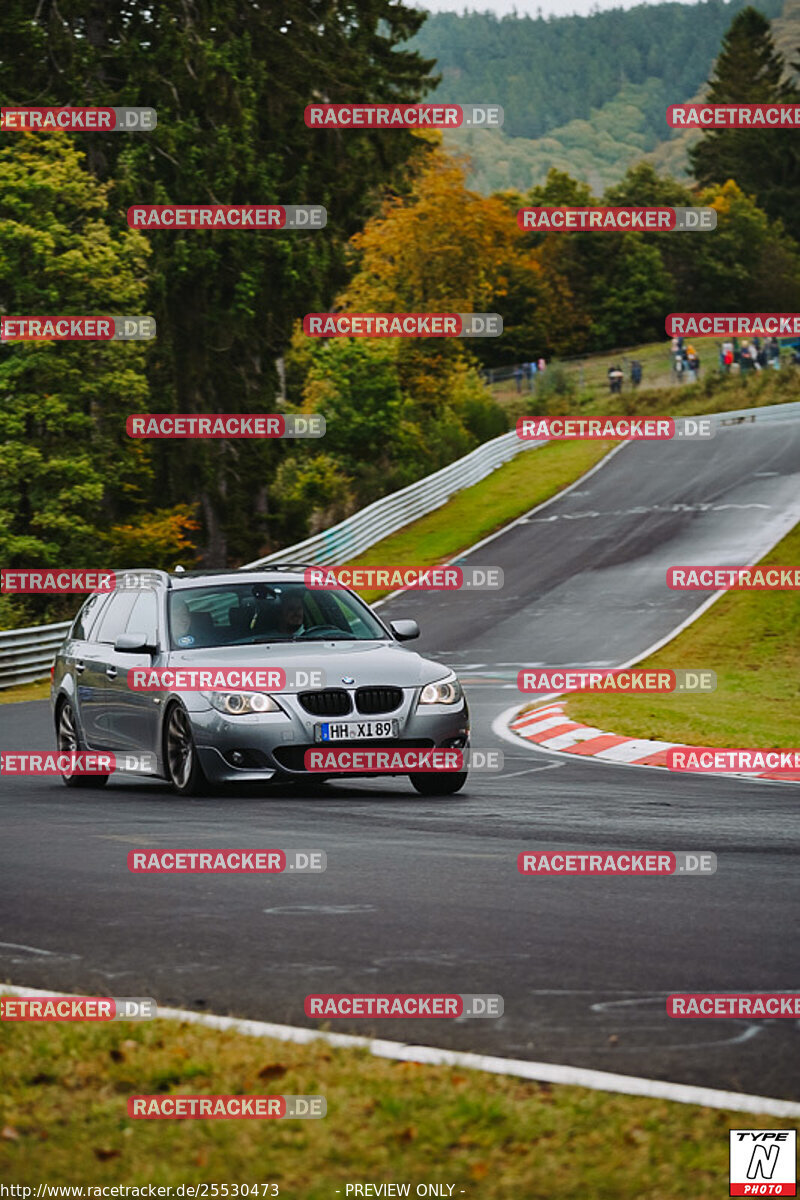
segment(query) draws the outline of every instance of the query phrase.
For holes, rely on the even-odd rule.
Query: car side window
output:
[[[130,613],[139,594],[134,591],[120,591],[113,595],[99,622],[99,626],[92,639],[95,642],[113,645],[116,640],[125,630]]]
[[[125,626],[124,633],[141,633],[146,635],[148,644],[154,646],[158,644],[158,606],[155,592],[147,590],[138,594]]]
[[[107,598],[107,593],[96,593],[89,597],[80,610],[70,631],[70,637],[75,640],[87,640],[92,627],[98,615],[103,603]]]

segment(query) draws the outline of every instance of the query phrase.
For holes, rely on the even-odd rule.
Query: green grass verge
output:
[[[0,704],[46,699],[50,697],[50,679],[46,678],[32,683],[0,690]]]
[[[590,442],[552,443],[537,449],[526,450],[478,483],[458,493],[444,505],[379,542],[348,564],[353,566],[414,564],[429,566],[446,561],[573,483],[605,456],[615,443],[610,441]],[[376,600],[386,591],[364,591],[359,594],[368,601]]]
[[[728,1130],[731,1126],[792,1127],[794,1122],[648,1099],[536,1083],[448,1067],[432,1067],[377,1059],[360,1050],[334,1050],[320,1042],[304,1046],[216,1031],[161,1019],[147,1024],[80,1025],[29,1023],[5,1025],[0,1065],[0,1175],[6,1182],[79,1184],[278,1183],[282,1200],[333,1200],[346,1183],[401,1181],[448,1183],[456,1185],[453,1195],[492,1200],[509,1197],[592,1198],[596,1200],[710,1200],[727,1193]],[[134,1120],[127,1117],[126,1100],[131,1094],[323,1094],[327,1097],[328,1117],[312,1121],[201,1120]]]
[[[706,695],[656,696],[615,696],[608,694],[586,694],[570,697],[566,708],[571,718],[618,734],[721,747],[791,748],[797,745],[800,726],[800,593],[766,592],[730,592],[721,597],[703,616],[641,665],[658,667],[711,668],[717,672],[717,691]],[[763,559],[764,563],[791,565],[800,563],[800,524]]]

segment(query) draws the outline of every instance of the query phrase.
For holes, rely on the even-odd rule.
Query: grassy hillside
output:
[[[448,148],[469,154],[474,164],[470,185],[485,193],[511,188],[524,191],[542,182],[553,165],[589,183],[596,193],[619,180],[629,167],[644,157],[679,179],[688,173],[687,149],[698,134],[668,130],[664,113],[669,104],[701,98],[725,31],[746,0],[705,0],[698,4],[665,3],[599,12],[586,17],[495,17],[487,13],[432,13],[411,45],[437,60],[441,81],[433,96],[446,101],[500,103],[506,112],[503,131],[454,131],[444,135]],[[755,0],[754,6],[775,22],[776,43],[789,61],[800,59],[800,0]]]

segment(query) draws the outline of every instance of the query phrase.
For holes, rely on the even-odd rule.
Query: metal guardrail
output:
[[[259,567],[282,561],[298,561],[321,566],[345,562],[409,523],[437,509],[455,493],[478,482],[522,451],[535,448],[546,443],[538,441],[522,442],[513,430],[478,447],[474,451],[403,489],[380,499],[336,525],[293,546],[246,564],[246,568]]]
[[[783,404],[728,411],[720,413],[712,414],[715,420],[721,425],[729,426],[748,422],[763,421],[795,420],[800,419],[800,402],[791,402]]]
[[[323,565],[345,561],[410,522],[444,504],[454,493],[479,481],[520,452],[545,443],[539,442],[522,442],[513,430],[482,445],[467,455],[404,489],[375,502],[338,525],[298,544],[246,565],[252,567],[282,560],[291,560]],[[56,652],[72,622],[66,622],[0,632],[0,690],[47,677]]]
[[[67,621],[58,623],[0,632],[0,689],[33,682],[48,676],[55,654],[72,622]]]
[[[380,499],[337,525],[304,541],[247,564],[246,569],[283,561],[298,561],[321,566],[346,562],[392,533],[443,505],[455,493],[484,479],[494,470],[524,450],[532,449],[547,443],[538,441],[521,442],[513,430],[484,444],[460,459],[407,487]],[[55,653],[72,622],[59,623],[0,632],[0,690],[47,676]],[[800,401],[710,414],[719,425],[728,425],[756,421],[800,420]]]

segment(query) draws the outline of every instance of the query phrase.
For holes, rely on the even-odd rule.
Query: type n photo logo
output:
[[[750,1130],[734,1129],[729,1131],[730,1142],[729,1159],[729,1196],[772,1196],[791,1197],[796,1196],[796,1130]]]

